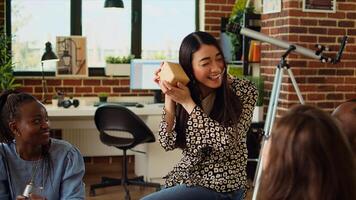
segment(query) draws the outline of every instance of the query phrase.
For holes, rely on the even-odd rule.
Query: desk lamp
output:
[[[124,5],[122,0],[105,0],[104,7],[107,8],[124,8]]]
[[[52,47],[50,42],[46,42],[45,47],[46,45],[45,51],[41,58],[41,66],[42,72],[41,70],[42,76],[42,103],[46,103],[45,93],[48,93],[48,89],[46,83],[44,75],[44,65],[43,67],[44,62],[53,61],[57,61],[59,60],[55,53],[52,51]]]

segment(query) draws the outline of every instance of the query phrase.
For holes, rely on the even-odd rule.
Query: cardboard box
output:
[[[186,74],[183,69],[178,63],[174,63],[165,61],[161,69],[161,71],[159,74],[161,80],[164,80],[168,82],[173,85],[175,85],[178,83],[176,82],[181,82],[182,84],[187,85],[190,80]]]

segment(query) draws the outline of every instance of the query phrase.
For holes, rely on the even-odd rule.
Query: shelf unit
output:
[[[242,38],[242,53],[243,57],[242,61],[243,67],[243,71],[244,75],[252,75],[252,72],[249,60],[249,50],[251,38],[248,37],[243,35]],[[248,13],[244,13],[243,18],[243,22],[242,27],[251,29],[259,32],[261,28],[260,22],[261,20],[261,16],[260,14]]]

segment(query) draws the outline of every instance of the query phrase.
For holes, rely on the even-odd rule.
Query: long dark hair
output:
[[[345,137],[331,116],[325,112],[312,106],[303,105],[299,105],[294,107],[284,116],[278,121],[274,129],[271,139],[271,145],[268,154],[268,160],[266,168],[262,176],[260,190],[258,194],[258,199],[295,200],[303,199],[308,200],[321,199],[325,200],[344,199],[356,199],[356,185],[355,162],[351,148],[347,142]]]
[[[192,59],[194,53],[198,51],[203,44],[207,45],[211,45],[217,48],[221,54],[224,59],[222,51],[216,39],[211,35],[205,32],[198,31],[190,34],[184,38],[180,47],[179,54],[179,62],[190,79],[188,85],[193,101],[199,106],[201,106],[201,92],[198,86],[197,81],[193,74]],[[234,93],[230,87],[227,81],[227,75],[226,64],[224,60],[225,71],[223,75],[222,84],[216,91],[216,96],[212,111],[211,110],[210,117],[213,119],[221,123],[225,126],[232,125],[232,124],[236,125],[240,116],[242,108],[240,100]],[[182,148],[186,148],[186,129],[188,117],[188,114],[182,106],[179,104],[177,105],[176,120],[177,118],[175,131],[177,132],[176,146]]]
[[[15,137],[9,126],[9,122],[19,118],[21,115],[19,109],[23,104],[28,103],[35,101],[39,101],[35,97],[27,93],[9,90],[5,90],[0,96],[0,142],[2,143],[9,144],[13,142]],[[44,178],[50,178],[51,171],[52,167],[52,161],[49,152],[49,148],[50,144],[42,145],[42,157],[44,161],[43,165],[46,165],[44,172]]]

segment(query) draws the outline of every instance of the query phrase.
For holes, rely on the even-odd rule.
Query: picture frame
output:
[[[277,13],[281,12],[282,2],[282,0],[264,0],[263,3],[263,14],[266,14]]]
[[[87,77],[88,75],[87,57],[86,42],[86,37],[80,36],[56,36],[56,50],[59,60],[57,63],[56,72],[56,76],[70,76]]]
[[[335,13],[336,11],[336,0],[303,0],[303,12],[314,12],[331,13]]]

